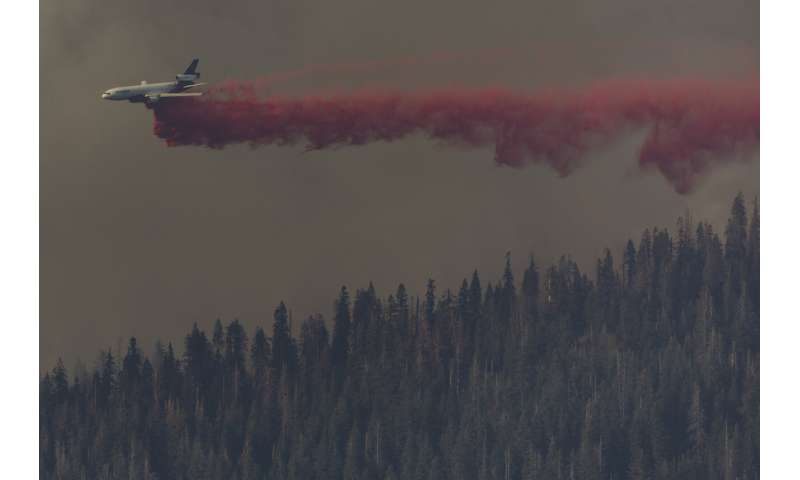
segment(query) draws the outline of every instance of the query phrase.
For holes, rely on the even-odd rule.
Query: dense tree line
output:
[[[317,315],[304,321],[293,337],[290,316],[283,302],[276,308],[270,333],[259,327],[250,337],[238,321],[216,323],[210,335],[195,326],[180,345],[160,345],[147,357],[132,337],[124,353],[102,352],[93,371],[79,370],[70,377],[61,361],[40,380],[40,474],[43,478],[86,479],[515,479],[750,479],[759,477],[759,218],[757,202],[749,216],[742,195],[736,197],[722,238],[709,224],[680,218],[675,234],[659,228],[644,231],[637,244],[630,240],[618,260],[607,250],[590,275],[567,256],[545,269],[531,261],[519,280],[514,276],[509,257],[499,283],[485,283],[475,271],[456,291],[442,290],[430,279],[424,296],[412,298],[402,284],[387,298],[379,298],[372,285],[352,293],[342,286],[330,325]]]

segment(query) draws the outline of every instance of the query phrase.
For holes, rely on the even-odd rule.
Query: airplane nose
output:
[[[103,93],[101,96],[102,99],[108,99],[110,95],[107,93]]]

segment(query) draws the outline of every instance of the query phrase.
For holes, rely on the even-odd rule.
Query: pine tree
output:
[[[224,329],[222,324],[221,319],[218,318],[214,323],[212,341],[215,353],[215,355],[219,356],[220,358],[224,351],[225,344],[224,335]]]
[[[258,327],[254,336],[250,354],[251,362],[255,379],[258,383],[263,380],[271,359],[271,347],[262,328]]]
[[[273,315],[273,325],[272,348],[271,367],[279,374],[289,364],[291,353],[291,336],[288,325],[288,312],[284,302],[280,302]]]
[[[339,297],[335,305],[335,312],[331,354],[332,362],[334,366],[341,369],[346,365],[349,349],[349,338],[351,325],[349,296],[346,287],[342,286]]]
[[[743,333],[743,337],[740,341],[744,347],[756,352],[759,350],[760,340],[760,328],[759,324],[760,318],[760,222],[759,201],[757,197],[754,201],[753,212],[748,236],[746,282],[746,286],[749,303],[747,314],[748,321]]]
[[[155,391],[155,385],[154,381],[155,377],[155,373],[149,359],[145,358],[144,362],[142,363],[141,376],[140,404],[144,409],[148,408],[154,399]]]
[[[502,280],[500,317],[507,325],[513,318],[516,302],[516,288],[514,282],[514,278],[511,263],[511,253],[507,251],[505,258],[505,265]]]
[[[527,317],[528,323],[538,321],[538,311],[539,291],[540,287],[539,282],[539,273],[533,257],[531,255],[529,266],[524,272],[522,286],[522,296],[524,304],[524,312]]]
[[[756,204],[745,237],[741,235],[744,214],[736,202],[724,244],[708,223],[679,219],[677,236],[656,228],[646,231],[637,250],[629,240],[618,271],[609,250],[598,260],[596,278],[590,280],[568,256],[541,272],[531,260],[517,296],[509,257],[502,275],[483,290],[476,271],[453,296],[448,289],[411,299],[403,284],[383,303],[372,285],[357,290],[351,313],[347,289],[341,290],[334,306],[333,340],[320,314],[303,321],[297,341],[292,334],[288,309],[282,302],[275,310],[272,339],[256,327],[249,350],[243,323],[234,320],[226,328],[217,320],[210,340],[195,324],[184,338],[180,360],[170,342],[147,357],[132,338],[126,351],[104,350],[92,372],[77,366],[71,378],[61,360],[40,378],[40,477],[45,478],[259,478],[324,478],[561,479],[756,478],[759,470],[759,354],[757,343],[758,319],[759,216]],[[741,294],[737,299],[733,285],[739,267]],[[742,241],[744,256],[736,254],[737,235]],[[623,322],[613,331],[615,318]]]
[[[117,371],[116,362],[112,354],[110,348],[102,356],[102,369],[99,377],[98,396],[98,407],[105,408],[111,404],[113,395],[115,395],[117,386]]]
[[[728,269],[730,292],[733,299],[737,299],[741,296],[744,278],[744,263],[746,258],[747,244],[747,217],[744,197],[740,192],[734,200],[731,209],[731,215],[725,230],[725,257],[728,264]]]
[[[212,357],[211,348],[205,334],[201,331],[195,323],[190,334],[186,336],[184,346],[184,353],[186,369],[189,376],[199,385],[204,383],[207,376],[207,372],[211,367]]]
[[[624,253],[623,270],[623,285],[626,290],[630,290],[634,288],[637,272],[636,266],[637,258],[637,253],[633,241],[629,239],[626,245]]]
[[[225,365],[232,371],[242,371],[245,366],[245,362],[248,340],[247,335],[244,329],[236,318],[226,327],[225,344]]]
[[[56,365],[52,371],[52,380],[51,393],[53,400],[57,403],[61,403],[67,400],[69,392],[69,382],[66,369],[60,356]]]
[[[124,359],[121,374],[121,384],[126,396],[130,396],[134,395],[140,379],[140,373],[142,357],[135,338],[131,337],[129,341],[128,350]]]
[[[434,280],[429,278],[427,284],[424,304],[423,309],[426,328],[429,332],[433,331],[435,320],[435,311],[436,303],[435,284]]]

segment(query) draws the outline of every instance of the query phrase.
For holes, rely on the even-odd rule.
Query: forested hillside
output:
[[[119,356],[106,349],[90,372],[67,372],[61,362],[40,379],[40,477],[71,479],[543,479],[751,479],[759,477],[759,205],[748,210],[741,195],[735,199],[724,233],[683,217],[672,232],[658,228],[647,230],[615,257],[609,252],[586,272],[566,256],[550,266],[531,263],[520,275],[512,271],[509,257],[502,278],[495,282],[475,274],[451,291],[430,280],[426,292],[416,299],[400,284],[388,298],[379,298],[372,285],[353,290],[341,287],[330,322],[318,316],[304,320],[293,336],[286,305],[280,303],[269,328],[247,332],[239,322],[217,322],[210,333],[195,328],[178,343],[164,343],[147,356],[133,337]]]

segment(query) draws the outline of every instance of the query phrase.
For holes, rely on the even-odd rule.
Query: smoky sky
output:
[[[759,191],[758,158],[738,158],[704,179],[691,195],[678,195],[661,176],[642,174],[633,167],[644,132],[636,132],[596,152],[576,174],[562,179],[542,166],[519,170],[495,166],[491,150],[445,149],[416,136],[402,142],[306,153],[300,148],[227,149],[167,148],[152,132],[152,113],[138,105],[100,100],[100,92],[114,86],[170,79],[197,56],[204,81],[252,79],[314,66],[379,62],[381,67],[365,69],[322,69],[270,87],[281,93],[344,91],[366,87],[402,88],[493,85],[519,89],[580,84],[624,76],[730,78],[758,75],[759,5],[754,1],[562,1],[532,2],[438,1],[377,2],[269,1],[215,2],[206,0],[118,2],[45,0],[40,6],[40,368],[49,368],[60,355],[70,367],[79,358],[90,364],[101,347],[116,349],[121,339],[136,335],[149,352],[156,336],[177,343],[194,322],[207,329],[216,318],[242,320],[251,332],[256,325],[270,326],[274,305],[285,299],[297,324],[305,315],[319,312],[329,319],[332,301],[343,283],[353,291],[372,280],[381,294],[392,292],[400,281],[419,294],[429,276],[442,288],[454,288],[476,268],[485,281],[497,279],[509,250],[518,276],[531,254],[544,266],[569,253],[589,274],[605,246],[618,253],[629,237],[638,238],[643,228],[674,225],[676,217],[689,211],[696,220],[709,220],[721,231],[733,196],[740,190],[751,200]],[[385,60],[417,58],[412,64]]]

